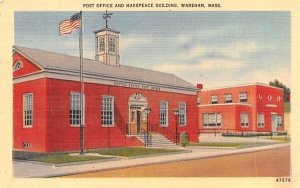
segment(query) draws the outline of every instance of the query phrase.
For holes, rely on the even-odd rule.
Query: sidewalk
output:
[[[289,146],[291,143],[283,143],[281,144],[274,144],[265,146],[245,148],[243,149],[212,149],[197,147],[189,147],[192,151],[187,153],[183,153],[171,155],[154,156],[150,157],[135,158],[121,159],[113,161],[103,161],[95,163],[81,163],[65,166],[60,166],[48,165],[30,162],[18,161],[13,161],[14,176],[18,178],[35,178],[52,177],[73,174],[88,172],[116,169],[155,164],[171,162],[197,159],[213,157],[250,152],[272,149]]]

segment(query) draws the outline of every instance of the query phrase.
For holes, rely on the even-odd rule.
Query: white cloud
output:
[[[121,40],[120,41],[120,48],[121,50],[125,50],[131,47],[144,46],[142,45],[151,44],[153,41],[153,37],[148,37],[142,36],[144,37],[139,36],[131,35],[133,36],[129,35],[131,36],[123,36]]]
[[[225,71],[219,74],[217,74],[213,75],[209,74],[206,76],[200,77],[201,80],[194,80],[192,81],[196,83],[199,82],[204,84],[205,88],[211,88],[223,86],[237,85],[241,84],[250,83],[254,83],[256,82],[268,84],[271,80],[277,79],[287,86],[290,87],[291,81],[290,82],[291,75],[289,70],[285,69],[275,68],[277,69],[257,70],[246,70],[248,71],[243,70],[242,72],[234,74]]]
[[[232,43],[219,49],[219,52],[223,54],[232,58],[239,58],[246,54],[248,54],[253,53],[257,51],[257,44],[254,42],[234,42],[236,43]]]
[[[291,74],[289,70],[285,69],[282,69],[278,68],[276,69],[258,70],[255,71],[250,73],[249,77],[257,82],[261,82],[266,83],[275,79],[277,79],[284,84],[289,87],[291,84]]]
[[[244,65],[244,62],[236,61],[230,61],[218,59],[214,59],[216,60],[208,60],[200,61],[199,63],[195,64],[190,64],[182,62],[183,63],[176,63],[172,62],[161,64],[156,67],[154,67],[154,69],[166,72],[168,72],[176,74],[180,74],[186,72],[198,72],[202,73],[205,72],[205,73],[214,71],[219,70],[241,69]]]
[[[208,71],[223,70],[227,69],[226,70],[240,69],[244,66],[245,62],[241,61],[226,60],[218,59],[209,59],[201,61],[201,63],[198,63],[196,68],[200,69],[199,70],[207,72]]]
[[[199,58],[205,55],[208,51],[208,49],[206,47],[202,46],[196,46],[194,47],[189,49],[177,50],[177,52],[173,58],[174,59],[178,60],[176,61],[184,62],[198,58]]]
[[[185,45],[186,44],[190,42],[191,40],[191,35],[187,33],[182,33],[176,36],[176,41],[175,41],[177,46]]]

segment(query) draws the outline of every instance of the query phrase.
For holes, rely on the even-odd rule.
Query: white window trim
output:
[[[224,96],[224,102],[227,103],[232,103],[232,94],[230,93],[226,93]],[[228,101],[229,101],[229,100],[226,99],[229,98],[230,95],[230,101],[230,102],[226,102]]]
[[[248,93],[246,92],[240,92],[239,97],[239,101],[242,102],[247,102],[248,100]],[[246,100],[244,101],[241,100]]]
[[[278,102],[281,101],[281,96],[278,96],[277,99]]]
[[[184,102],[179,102],[179,118],[178,116],[179,123],[178,121],[179,125],[179,126],[183,127],[187,125],[187,116],[186,103]],[[183,104],[184,104],[184,124],[180,124],[180,115],[181,113],[180,108],[181,110],[180,105]]]
[[[104,52],[105,50],[105,37],[103,36],[99,36],[98,39],[98,52]],[[101,48],[101,40],[103,40],[103,48]]]
[[[109,52],[111,52],[115,53],[116,49],[116,37],[113,36],[109,36]]]
[[[168,106],[168,101],[162,100],[160,102],[160,109],[159,116],[160,120],[159,118],[160,122],[160,127],[168,127],[169,125],[169,121]],[[162,124],[161,119],[161,112],[162,108],[161,107],[161,103],[165,103],[166,105],[166,110],[165,108],[166,112],[166,124]]]
[[[245,128],[249,127],[250,121],[249,113],[247,112],[241,112],[240,114],[240,126],[244,128]],[[246,125],[242,125],[242,121],[241,120],[242,120],[242,116],[243,114],[247,114],[248,118],[248,124]]]
[[[283,127],[284,124],[283,115],[278,115],[280,114],[277,115],[278,120],[277,124],[278,122],[277,127],[278,128]],[[281,120],[280,122],[278,121]],[[280,119],[279,120],[279,118],[280,118]]]
[[[23,121],[23,128],[31,128],[33,127],[33,123],[34,115],[33,117],[34,113],[33,115],[34,111],[34,101],[33,103],[34,98],[33,93],[24,93],[22,97],[23,97],[23,107],[22,111],[23,117],[22,115]],[[25,112],[24,114],[26,105],[25,96],[27,95],[31,95],[32,97],[32,105],[31,103],[32,108],[31,110],[32,112],[31,117],[31,121],[32,121],[31,125],[25,125]]]
[[[13,66],[13,72],[14,72],[23,68],[23,66],[24,66],[22,61],[19,60],[15,62]],[[19,65],[18,67],[16,66]]]
[[[114,105],[115,101],[114,96],[106,95],[102,95],[101,98],[101,126],[104,127],[115,127],[115,109]],[[112,124],[103,124],[102,121],[102,107],[103,109],[102,102],[104,97],[107,97],[112,98]]]
[[[216,95],[212,95],[211,98],[211,104],[217,104],[219,103],[218,98],[218,96]],[[215,99],[217,100],[212,100]],[[215,103],[213,103],[213,102],[214,102]]]
[[[85,96],[83,93],[83,114],[81,115],[83,115],[82,119],[83,123],[83,126],[85,126],[85,106],[86,108],[85,101]],[[69,122],[71,127],[80,127],[80,122],[77,126],[77,124],[72,124]],[[82,94],[79,92],[70,92],[70,96],[73,94],[78,94],[80,98],[81,99],[80,95]],[[71,102],[72,102],[70,98],[70,109],[71,107]],[[70,122],[70,119],[69,120]]]
[[[222,127],[222,117],[222,113],[218,112],[214,113],[203,113],[202,116],[203,119],[202,126],[206,128],[214,128],[218,127],[218,128]],[[209,116],[211,115],[214,116],[215,124],[216,125],[210,125],[210,120]],[[207,116],[207,122],[205,125],[205,116]],[[221,120],[220,123],[220,125],[218,125],[218,120]],[[218,115],[221,118],[219,119],[218,119]]]
[[[264,128],[265,126],[265,114],[263,113],[258,113],[257,116],[257,127],[260,128]],[[263,126],[261,126],[259,125],[260,121],[259,123],[260,115],[263,115]]]

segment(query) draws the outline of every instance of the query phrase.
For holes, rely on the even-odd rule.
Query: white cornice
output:
[[[246,103],[220,103],[216,104],[210,104],[198,105],[198,107],[202,107],[213,106],[232,106],[237,105],[248,106],[252,106],[252,104]]]
[[[201,92],[210,91],[222,89],[233,88],[241,87],[246,86],[260,86],[272,88],[282,90],[284,89],[273,86],[268,85],[263,83],[256,82],[254,83],[250,83],[235,85],[225,86],[213,88],[205,89],[201,90]]]
[[[116,82],[120,82],[125,83],[124,87],[128,88],[145,89],[143,86],[147,87],[149,88],[145,90],[161,91],[184,94],[195,95],[197,94],[197,89],[195,88],[187,88],[168,85],[156,83],[137,81],[139,80],[132,80],[119,78],[115,77],[111,77],[92,74],[84,74],[84,82],[87,83],[91,83],[108,85],[121,87],[123,86],[117,85],[116,86]],[[51,69],[45,69],[45,71],[41,71],[23,76],[19,77],[13,79],[13,83],[15,84],[34,80],[44,78],[48,78],[64,80],[75,81],[80,81],[79,77],[79,73],[76,71],[67,71],[69,72],[59,70]],[[130,87],[134,85],[138,87]],[[158,88],[157,90],[155,89],[150,89],[153,88]]]

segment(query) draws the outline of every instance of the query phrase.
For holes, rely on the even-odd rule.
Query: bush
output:
[[[264,136],[271,136],[275,134],[271,132],[225,132],[221,134],[223,135],[221,136],[234,137],[247,137]],[[280,136],[287,135],[287,132],[276,132],[276,135]]]
[[[188,136],[188,134],[184,132],[180,134],[180,145],[184,147],[187,145],[188,145],[189,141]]]

